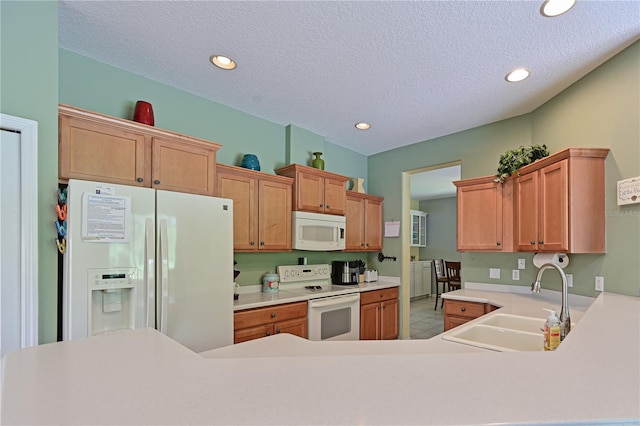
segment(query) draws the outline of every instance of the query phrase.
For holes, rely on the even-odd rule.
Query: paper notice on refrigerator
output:
[[[82,199],[82,239],[86,242],[129,242],[131,231],[131,197],[84,193]]]

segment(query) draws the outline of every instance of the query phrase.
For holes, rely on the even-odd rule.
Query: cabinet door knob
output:
[[[141,183],[145,180],[141,177],[139,177],[135,180],[137,180],[137,182]]]
[[[255,245],[255,243],[256,242],[252,241],[251,240],[250,245],[254,246],[252,245]]]
[[[541,245],[545,243],[543,242],[545,241],[541,240],[537,243],[540,244],[541,244]]]
[[[500,246],[501,244],[502,243],[498,241],[497,244],[497,246]]]
[[[329,209],[330,207],[330,205],[326,205],[326,208]]]
[[[282,331],[280,329],[276,329],[276,334],[278,334]]]
[[[465,312],[466,310],[465,306],[464,308],[463,306],[461,309],[461,312]]]
[[[158,180],[154,180],[154,184],[158,185],[159,183],[160,185],[160,181]]]
[[[271,334],[270,330],[269,332],[268,330],[266,333],[266,336],[270,336]]]
[[[323,204],[321,204],[318,206],[322,208],[323,206]]]
[[[263,242],[262,240],[260,243],[261,246],[264,246],[265,244],[264,240]]]
[[[532,245],[535,245],[535,241],[530,241],[531,246]]]
[[[275,318],[276,317],[276,313],[271,313],[270,317],[271,315],[271,318]]]

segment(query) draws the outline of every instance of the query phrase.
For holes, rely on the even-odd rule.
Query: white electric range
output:
[[[280,281],[280,291],[295,294],[309,295],[311,297],[308,303],[308,339],[317,341],[332,340],[359,340],[360,332],[360,295],[358,285],[332,285],[331,280],[331,269],[329,264],[321,264],[319,265],[301,265],[279,266],[278,270]]]

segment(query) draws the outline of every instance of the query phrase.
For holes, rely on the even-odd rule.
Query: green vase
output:
[[[320,156],[322,155],[322,152],[316,152],[312,153],[317,157],[312,161],[312,167],[313,167],[320,170],[324,170],[325,162]]]

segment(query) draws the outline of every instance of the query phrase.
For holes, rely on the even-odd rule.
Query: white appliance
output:
[[[308,318],[307,322],[308,334],[308,339],[314,341],[337,341],[359,340],[360,336],[360,294],[358,285],[332,285],[331,280],[331,265],[304,265],[278,266],[280,281],[280,292],[287,292],[300,294],[311,295],[311,298],[308,302]]]
[[[292,248],[297,250],[318,251],[326,251],[343,250],[345,247],[346,218],[342,216],[296,211],[292,211]]]
[[[64,257],[63,284],[63,340],[69,340],[129,328],[153,327],[196,352],[200,352],[233,344],[233,200],[105,183],[70,180],[68,187],[67,245]]]

